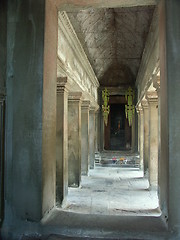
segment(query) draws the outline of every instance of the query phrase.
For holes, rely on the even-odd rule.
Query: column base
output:
[[[149,170],[147,169],[144,173],[144,177],[148,179],[149,179]]]
[[[84,171],[82,172],[81,173],[82,176],[87,176],[88,175],[88,171]]]

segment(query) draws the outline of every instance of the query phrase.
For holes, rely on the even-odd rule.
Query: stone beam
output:
[[[81,9],[94,8],[111,8],[130,7],[141,6],[152,5],[156,5],[158,1],[156,0],[113,0],[109,1],[99,0],[90,0],[86,1],[78,0],[77,1],[71,0],[56,0],[55,2],[58,9],[61,10],[67,10],[76,11]]]

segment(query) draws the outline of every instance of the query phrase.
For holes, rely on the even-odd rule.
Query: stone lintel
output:
[[[70,92],[68,97],[68,101],[71,102],[78,102],[82,100],[82,92]]]
[[[145,99],[144,98],[141,102],[141,105],[143,109],[147,109],[149,106],[148,101]]]
[[[158,101],[158,96],[157,91],[151,91],[146,93],[146,98],[149,104],[152,103],[157,103]]]
[[[70,10],[68,11],[74,10],[75,7],[77,9],[75,10],[80,10],[94,7],[95,8],[109,8],[132,7],[142,6],[151,5],[155,5],[159,2],[156,0],[121,0],[105,1],[99,0],[93,1],[95,0],[84,1],[77,0],[76,3],[76,4],[69,3],[63,4],[64,5],[60,8],[57,3],[58,2],[57,0],[55,1],[58,8],[59,9],[62,11],[62,10],[65,11]],[[83,2],[83,5],[82,3]]]
[[[129,88],[129,84],[128,86],[122,86],[114,87],[106,86],[108,87],[102,86],[100,86],[98,90],[101,95],[102,93],[102,91],[106,88],[108,91],[110,95],[110,96],[117,95],[124,95],[128,89]],[[134,91],[136,89],[132,86],[131,86]]]

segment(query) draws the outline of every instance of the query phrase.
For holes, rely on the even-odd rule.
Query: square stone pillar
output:
[[[136,110],[138,118],[138,149],[137,147],[139,153],[140,151],[140,112],[138,106],[136,106]]]
[[[81,134],[81,173],[82,175],[86,175],[88,174],[89,158],[89,113],[90,101],[84,101],[82,102],[81,111],[81,126],[82,124],[81,131],[82,129]]]
[[[95,108],[93,107],[90,108],[89,117],[89,153],[90,165],[90,169],[94,169],[95,159]]]
[[[160,66],[161,84],[160,99],[161,105],[160,109],[161,113],[161,147],[160,191],[160,204],[162,212],[168,222],[169,231],[174,235],[170,239],[180,239],[180,210],[179,206],[180,198],[180,179],[179,175],[180,171],[180,129],[179,125],[180,121],[180,71],[179,67],[180,57],[180,19],[179,15],[180,11],[180,0],[175,0],[171,1],[165,0],[161,0],[159,4],[159,20],[160,42]]]
[[[99,128],[100,133],[99,140],[100,138],[99,142],[100,140],[100,151],[101,153],[104,149],[104,143],[105,145],[104,140],[104,129],[105,131],[104,126],[104,121],[102,108],[100,108],[100,116],[99,116],[100,130]]]
[[[97,151],[100,152],[101,150],[101,145],[100,147],[101,143],[101,136],[100,138],[101,134],[101,130],[100,117],[100,107],[97,112]]]
[[[140,137],[139,141],[141,142],[139,142],[140,148],[140,169],[143,169],[144,167],[143,159],[144,139],[144,126],[143,113],[143,109],[141,105],[137,108],[139,109],[140,119]]]
[[[81,101],[82,93],[80,92],[74,92],[69,94],[68,103],[68,181],[68,185],[71,187],[78,187],[80,186],[81,178]]]
[[[56,204],[59,205],[64,201],[66,201],[66,199],[68,192],[68,93],[67,82],[67,78],[58,78],[57,81],[57,93],[56,114]]]
[[[99,125],[99,111],[98,109],[95,113],[95,152],[98,152],[99,150],[98,143],[100,142],[98,141],[99,135],[98,127]]]
[[[159,189],[160,183],[160,175],[161,163],[160,158],[161,160],[161,106],[160,102],[161,104],[160,98],[161,100],[160,95],[160,70],[158,71],[156,76],[154,76],[153,82],[153,86],[156,90],[158,97],[158,194],[160,198],[160,187]],[[163,166],[162,167],[163,169]]]
[[[148,176],[149,164],[149,105],[147,100],[145,99],[144,98],[141,102],[141,103],[143,110],[143,114],[144,118],[143,116],[144,128],[144,144],[143,151],[144,167],[144,172],[145,176]]]
[[[8,221],[4,232],[16,234],[17,227],[16,223],[20,222],[25,225],[31,222],[37,222],[55,206],[56,193],[55,189],[56,171],[56,100],[57,78],[57,31],[58,27],[56,27],[58,18],[57,9],[50,1],[28,1],[15,2],[5,1],[8,3],[7,10],[7,32],[0,24],[1,34],[0,39],[7,37],[7,63],[6,90],[7,88],[6,123],[6,152],[5,183],[6,201],[5,218]],[[0,57],[0,76],[2,73],[1,63],[3,59],[3,53],[1,50]],[[5,14],[5,10],[0,3],[0,12]],[[11,223],[11,216],[13,220],[13,226]],[[6,239],[12,239],[9,235]]]
[[[135,114],[133,114],[132,119],[131,134],[132,134],[131,137],[131,152],[135,152],[136,139],[134,138],[136,138],[136,134],[135,129],[136,125]]]
[[[0,87],[0,140],[1,138],[0,145],[0,226],[1,224],[3,219],[4,205],[4,171],[5,153],[5,94],[1,94],[2,93],[1,90],[2,88]]]
[[[155,187],[157,187],[158,183],[158,96],[156,91],[152,92],[147,92],[146,98],[147,98],[149,105],[149,148],[149,178],[150,188]]]

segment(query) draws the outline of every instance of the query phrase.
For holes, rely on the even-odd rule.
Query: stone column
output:
[[[100,152],[100,109],[98,109],[97,114],[97,152]]]
[[[99,149],[100,153],[103,152],[104,148],[104,122],[103,115],[102,106],[103,102],[102,97],[102,89],[99,88],[99,107],[100,105],[99,112],[99,130],[98,128],[99,134]]]
[[[180,20],[179,16],[180,8],[180,1],[176,0],[172,1],[164,0],[159,2],[159,10],[160,52],[161,89],[160,94],[161,110],[161,153],[160,194],[160,203],[162,214],[168,221],[168,229],[173,235],[170,239],[176,239],[180,238],[180,210],[179,206],[180,194],[180,179],[179,175],[180,171],[180,129],[179,125],[180,121],[180,72],[179,68],[180,56]]]
[[[159,187],[160,179],[160,172],[161,164],[160,166],[161,150],[161,114],[160,97],[160,68],[153,80],[153,87],[156,89],[158,97],[158,187]],[[158,188],[158,194],[160,193],[160,189]]]
[[[103,152],[104,148],[104,123],[103,112],[101,108],[100,110],[100,120],[99,118],[100,124],[100,152]]]
[[[68,110],[68,183],[70,187],[79,187],[81,180],[81,99],[82,93],[80,92],[69,93]]]
[[[140,122],[140,144],[139,142],[140,146],[140,169],[143,169],[144,168],[143,157],[144,140],[144,128],[143,113],[143,109],[141,105],[139,106]]]
[[[90,165],[90,169],[94,169],[95,157],[95,108],[93,107],[90,108],[89,117],[89,153]]]
[[[68,190],[68,95],[67,82],[67,78],[58,78],[57,81],[57,93],[56,114],[56,199],[57,205],[61,204],[63,200],[65,201],[67,196]]]
[[[145,99],[144,98],[141,102],[141,103],[143,110],[143,114],[144,118],[143,116],[144,130],[144,144],[143,151],[144,167],[144,172],[145,176],[149,177],[148,176],[149,162],[149,105],[147,100]]]
[[[135,113],[132,118],[131,135],[132,133],[131,138],[131,151],[134,152],[135,150],[135,136],[136,138],[135,133],[135,123],[136,125],[135,118]]]
[[[6,138],[6,150],[5,184],[6,198],[7,202],[5,212],[5,216],[8,220],[6,232],[12,233],[12,228],[16,229],[15,222],[23,221],[30,222],[37,222],[41,220],[43,216],[55,206],[56,193],[55,189],[56,167],[56,100],[57,78],[57,28],[57,10],[50,1],[41,1],[33,2],[29,0],[21,2],[8,2],[7,31],[0,27],[1,31],[1,39],[7,36],[7,51],[4,50],[7,57],[7,70],[6,87],[7,91],[6,126],[7,133]],[[0,71],[2,74],[1,62],[3,59],[3,52],[0,50]],[[0,2],[0,12],[5,14],[5,8],[3,8]],[[11,228],[9,215],[13,217],[13,227]]]
[[[89,111],[90,101],[84,101],[82,102],[81,111],[81,122],[82,126],[81,137],[81,172],[82,175],[86,175],[88,174],[89,158]]]
[[[147,98],[149,105],[149,133],[150,131],[149,140],[149,179],[150,187],[157,187],[158,181],[158,96],[156,91],[152,92],[147,92],[146,98]]]
[[[95,114],[95,152],[98,152],[98,121],[99,111],[96,111]]]
[[[1,224],[3,219],[4,205],[4,175],[5,151],[5,99],[6,99],[5,95],[1,90],[3,90],[0,85],[0,139],[1,139],[0,144],[0,226]]]
[[[136,106],[136,110],[138,118],[138,152],[140,152],[140,112],[138,106]]]

